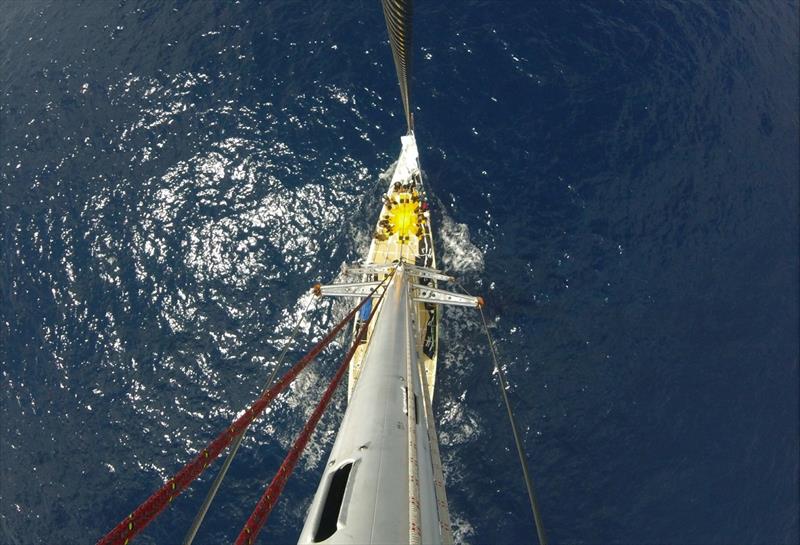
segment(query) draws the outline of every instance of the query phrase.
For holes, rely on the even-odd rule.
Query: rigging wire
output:
[[[203,521],[206,514],[220,487],[249,427],[247,425],[233,442],[220,470],[213,482],[204,500],[183,540],[183,545],[191,545]],[[317,297],[311,296],[299,319],[295,324],[288,340],[284,345],[276,363],[270,375],[262,388],[262,394],[270,388],[278,372],[289,349],[292,344],[311,305]]]
[[[527,463],[527,457],[514,414],[507,392],[507,385],[504,372],[498,363],[495,344],[489,330],[482,306],[479,307],[482,323],[487,339],[495,371],[497,375],[501,394],[512,430],[514,440],[530,503],[538,538],[539,545],[547,545],[547,540],[535,491]],[[470,295],[460,282],[455,281],[456,285],[468,295]]]
[[[216,460],[224,449],[232,443],[241,430],[259,416],[269,404],[273,400],[305,369],[347,324],[366,303],[371,300],[376,291],[381,287],[382,283],[376,286],[368,295],[341,320],[266,392],[251,405],[225,430],[214,439],[177,473],[97,542],[97,545],[126,545],[154,519]],[[315,293],[320,289],[315,285]]]

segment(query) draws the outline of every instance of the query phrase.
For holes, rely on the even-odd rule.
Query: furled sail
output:
[[[398,79],[399,86],[409,133],[413,132],[413,118],[411,113],[409,84],[411,65],[412,43],[412,28],[411,21],[413,0],[382,0],[383,9]]]

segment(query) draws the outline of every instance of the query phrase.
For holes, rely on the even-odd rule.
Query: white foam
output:
[[[443,215],[438,237],[441,242],[443,251],[441,258],[443,268],[449,272],[458,274],[473,273],[481,273],[484,269],[484,256],[475,244],[471,243],[469,229],[465,224],[456,222],[444,213]]]
[[[451,526],[454,526],[453,537],[454,542],[464,545],[469,545],[467,538],[474,536],[474,527],[467,521],[459,516],[453,516],[451,511]]]

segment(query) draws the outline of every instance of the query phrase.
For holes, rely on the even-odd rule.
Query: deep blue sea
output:
[[[799,227],[798,0],[416,1],[412,94],[421,161],[433,199],[441,266],[484,297],[526,446],[547,532],[553,544],[780,545],[800,542],[798,375]],[[0,5],[0,366],[0,544],[95,543],[256,398],[316,281],[331,282],[366,250],[383,186],[405,129],[380,3],[376,0],[154,1],[1,0]],[[475,311],[446,309],[444,313],[435,409],[457,541],[475,545],[537,542],[507,422]],[[232,543],[343,354],[341,341],[316,362],[250,433],[195,543]],[[345,405],[340,391],[263,533],[260,543],[295,543]],[[208,488],[212,470],[133,543],[179,544]],[[290,356],[295,359],[345,312],[344,302],[315,305]]]

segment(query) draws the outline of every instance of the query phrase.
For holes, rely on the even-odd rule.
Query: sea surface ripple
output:
[[[416,1],[413,103],[422,164],[432,191],[441,265],[484,296],[552,544],[791,544],[800,541],[798,382],[798,216],[798,2],[790,1],[429,2]],[[404,125],[380,5],[377,1],[4,1],[0,30],[0,543],[93,543],[160,485],[255,398],[310,298],[308,287],[340,277],[341,266],[362,256]],[[504,412],[474,311],[445,310],[435,406],[458,543],[534,543],[534,531]],[[195,543],[231,543],[323,389],[343,349],[339,339],[253,427]],[[340,391],[267,526],[263,542],[294,543],[346,402]],[[179,543],[213,476],[207,474],[139,537],[136,543]],[[296,358],[346,311],[343,302],[314,304],[289,355]]]

